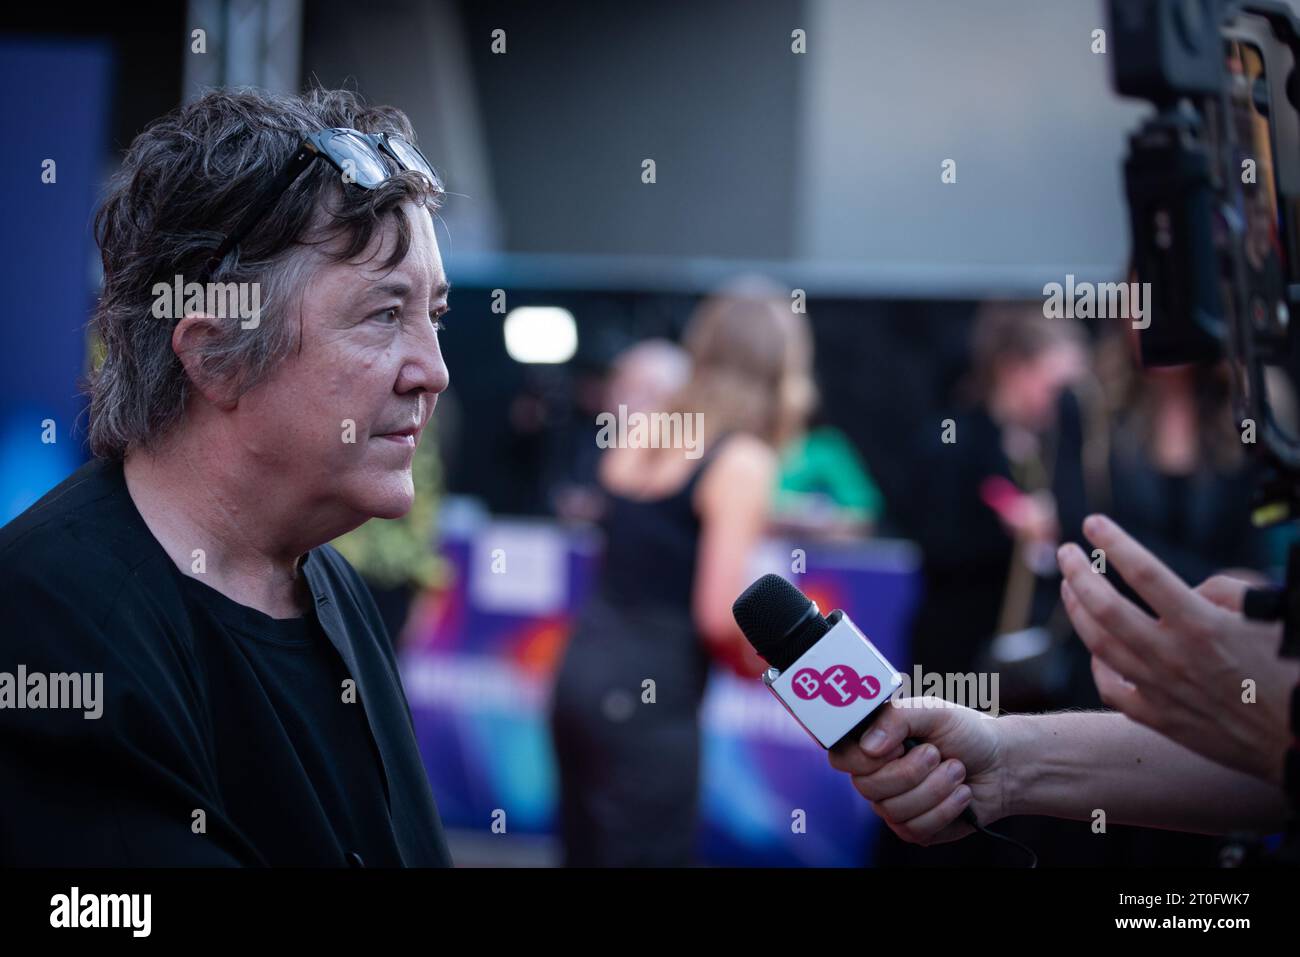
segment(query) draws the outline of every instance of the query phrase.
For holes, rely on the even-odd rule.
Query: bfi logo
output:
[[[836,664],[821,672],[814,668],[804,668],[795,674],[791,684],[795,694],[806,702],[818,697],[834,707],[844,707],[861,698],[872,700],[881,692],[881,684],[873,674],[860,675],[849,665]]]
[[[783,672],[773,667],[763,677],[764,682],[781,703],[821,746],[829,748],[887,700],[903,681],[890,663],[842,612],[836,611],[829,616],[830,629]]]

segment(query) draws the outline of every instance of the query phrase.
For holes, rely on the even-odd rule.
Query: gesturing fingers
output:
[[[1061,582],[1062,599],[1068,616],[1076,631],[1094,657],[1102,659],[1118,673],[1146,680],[1149,676],[1148,666],[1123,642],[1118,640],[1103,627],[1082,604],[1068,579]]]
[[[1091,670],[1101,699],[1108,706],[1121,712],[1131,719],[1163,733],[1168,733],[1167,722],[1173,717],[1175,711],[1154,687],[1140,688],[1115,671],[1101,659],[1094,655],[1091,660]]]
[[[1146,680],[1149,676],[1146,662],[1151,660],[1160,641],[1155,621],[1121,595],[1102,575],[1095,573],[1077,546],[1068,543],[1058,551],[1058,561],[1065,578],[1062,590],[1067,612],[1094,654],[1123,656],[1124,661],[1115,665],[1136,680]]]
[[[1093,515],[1084,520],[1083,532],[1092,543],[1103,550],[1108,563],[1114,566],[1129,585],[1139,594],[1160,618],[1179,624],[1198,614],[1199,600],[1189,587],[1165,565],[1115,523],[1103,515]]]

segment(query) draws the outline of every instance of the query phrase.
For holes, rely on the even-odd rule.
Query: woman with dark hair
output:
[[[1064,399],[1087,368],[1082,330],[1071,321],[1044,318],[1040,304],[992,302],[981,306],[971,334],[971,372],[961,385],[948,430],[939,423],[925,435],[921,455],[925,510],[914,533],[922,548],[927,592],[913,625],[913,662],[936,672],[974,671],[982,649],[998,632],[1024,629],[1042,609],[1043,597],[1027,564],[1044,551],[1043,561],[1054,569],[1054,548],[1069,520],[1063,521],[1060,512],[1084,514],[1080,454],[1082,444],[1079,406]]]
[[[699,711],[711,656],[752,677],[763,670],[731,618],[731,604],[746,584],[750,554],[766,524],[777,465],[777,449],[800,430],[813,401],[810,334],[804,317],[765,289],[708,299],[693,316],[683,338],[692,363],[691,377],[670,407],[685,416],[701,415],[705,439],[695,458],[680,448],[613,447],[602,455],[597,476],[607,502],[603,526],[608,544],[597,593],[578,620],[556,680],[551,721],[559,772],[561,833],[569,866],[676,866],[690,864],[697,812],[700,753]]]

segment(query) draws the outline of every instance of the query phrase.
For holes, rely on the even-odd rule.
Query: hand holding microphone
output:
[[[824,618],[814,602],[782,577],[770,573],[756,580],[732,605],[736,622],[760,656],[772,666],[762,680],[798,722],[825,748],[856,748],[865,731],[902,681],[896,670],[839,609]],[[966,800],[956,811],[973,830],[980,826]],[[938,754],[934,748],[919,748],[909,767]],[[904,734],[895,743],[905,754],[920,743]],[[961,762],[946,762],[945,773],[961,769]],[[953,779],[954,788],[960,784],[961,774]]]
[[[1281,788],[1208,759],[1116,711],[992,717],[933,697],[889,700],[899,682],[890,665],[840,610],[822,617],[815,604],[785,580],[771,574],[753,583],[732,609],[741,630],[770,665],[763,682],[815,739],[829,750],[831,766],[851,775],[855,787],[898,837],[913,843],[932,844],[957,840],[974,830],[1020,847],[1033,867],[1037,859],[1028,847],[985,826],[1005,817],[1036,814],[1090,823],[1099,807],[1116,823],[1218,834],[1245,829],[1268,833],[1281,829],[1291,812]]]
[[[829,755],[831,766],[850,775],[856,790],[871,803],[873,810],[902,840],[923,845],[948,842],[966,836],[975,829],[965,813],[970,810],[978,821],[988,825],[1006,816],[1006,770],[1001,760],[1004,750],[999,739],[999,722],[985,714],[936,699],[909,698],[885,704],[862,739],[846,739],[832,748]],[[926,742],[908,750],[905,741],[916,738]]]
[[[855,786],[899,837],[917,843],[952,841],[975,830],[1009,841],[982,826],[1007,815],[996,720],[935,698],[907,698],[895,705],[890,700],[902,677],[840,609],[823,618],[814,602],[780,576],[768,574],[755,581],[732,605],[736,622],[760,656],[772,666],[763,677],[764,683],[808,733],[830,752],[831,765],[852,775]]]

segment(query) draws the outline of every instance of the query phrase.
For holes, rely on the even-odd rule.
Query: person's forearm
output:
[[[1281,789],[1208,760],[1117,712],[1069,712],[1043,715],[1015,715],[997,719],[1002,724],[1006,815],[1043,815],[1083,821],[1095,820],[1097,810],[1104,811],[1107,824],[1126,824],[1216,834],[1237,830],[1275,831],[1286,819],[1286,803]]]

